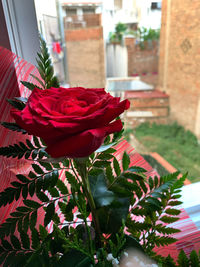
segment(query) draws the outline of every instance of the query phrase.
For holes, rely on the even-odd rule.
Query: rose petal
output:
[[[64,156],[73,158],[80,157],[85,157],[90,155],[91,154],[100,147],[104,140],[106,136],[112,133],[121,131],[122,127],[123,127],[120,119],[111,123],[107,126],[101,128],[93,129],[86,131],[76,135],[74,135],[69,138],[64,139],[60,140],[53,144],[48,146],[46,150],[51,156],[55,158],[62,157]]]

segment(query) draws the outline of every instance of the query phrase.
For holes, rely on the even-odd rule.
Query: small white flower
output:
[[[112,254],[110,252],[107,256],[107,260],[110,261],[114,260],[114,258]]]
[[[119,263],[118,259],[116,258],[112,260],[112,264],[114,265],[118,265]]]

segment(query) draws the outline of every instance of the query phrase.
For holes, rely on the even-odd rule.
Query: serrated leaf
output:
[[[57,189],[55,187],[53,188],[49,188],[48,191],[51,195],[53,197],[59,197],[59,193]]]
[[[28,190],[31,197],[34,195],[35,191],[35,181],[33,181],[33,182],[29,184],[29,189]]]
[[[32,167],[37,174],[43,174],[44,172],[39,165],[35,164],[32,164]]]
[[[124,152],[122,160],[122,166],[124,171],[125,171],[129,168],[130,160],[129,155],[125,152]]]
[[[21,102],[9,99],[6,100],[10,103],[8,104],[10,104],[15,108],[19,110],[23,110],[25,108],[25,104]]]
[[[31,230],[31,240],[32,242],[31,247],[36,250],[37,249],[39,248],[40,244],[39,234],[37,230],[35,228]]]
[[[145,169],[138,166],[131,166],[128,170],[128,171],[136,173],[142,173],[147,172]]]
[[[22,193],[23,198],[26,199],[28,195],[28,184],[27,184],[23,186]]]
[[[26,139],[26,143],[30,149],[34,149],[35,148],[32,143],[31,143],[29,139]]]
[[[159,219],[165,223],[171,223],[175,222],[180,218],[176,217],[168,216],[165,215],[163,216]]]
[[[11,245],[7,240],[3,239],[1,239],[1,245],[7,250],[13,250],[12,246]]]
[[[48,231],[45,229],[46,228],[41,225],[39,225],[39,229],[40,237],[42,240],[43,241],[47,238],[48,234]]]
[[[26,134],[27,132],[15,123],[3,122],[2,121],[1,125],[6,128],[13,131],[21,132],[22,134]]]
[[[30,240],[28,234],[23,231],[19,233],[21,234],[20,235],[22,246],[24,249],[29,249],[30,247]]]
[[[21,249],[21,245],[19,240],[15,235],[11,235],[10,238],[12,245],[15,249],[20,250]]]
[[[182,211],[175,209],[169,208],[165,210],[165,214],[166,213],[170,215],[176,215],[176,216],[180,214],[181,212]]]
[[[94,152],[99,153],[106,151],[107,150],[116,144],[116,142],[112,142],[114,143],[111,143],[107,145],[103,145]]]
[[[27,183],[31,181],[25,176],[20,174],[18,174],[15,176],[19,179],[18,180],[24,183]]]
[[[55,213],[55,207],[54,202],[53,202],[49,204],[46,209],[46,212],[44,220],[44,225],[47,226],[50,222],[51,221],[53,216]]]
[[[33,74],[30,74],[30,76],[31,76],[38,81],[38,83],[43,87],[41,88],[45,89],[45,85],[43,81]],[[44,79],[45,76],[41,73],[43,72],[38,69],[40,74],[43,79]]]
[[[35,87],[36,88],[41,89],[41,88],[34,84],[26,81],[20,81],[25,87],[32,91]]]
[[[36,180],[36,192],[39,193],[40,193],[43,187],[43,179],[44,178],[40,177]]]
[[[63,194],[64,195],[69,193],[69,192],[66,185],[64,184],[65,183],[61,181],[63,180],[58,179],[57,183],[56,184],[57,189],[58,188],[62,195]]]
[[[29,212],[24,218],[23,220],[23,224],[22,228],[23,226],[23,231],[26,232],[28,231],[29,225],[29,214],[30,216]]]
[[[41,147],[38,137],[34,136],[33,135],[33,140],[35,145],[37,148],[41,148]]]
[[[114,158],[113,163],[115,172],[118,177],[121,173],[121,170],[118,162],[114,156]]]
[[[110,184],[112,184],[114,182],[115,178],[114,178],[111,166],[109,165],[106,169],[106,177]]]
[[[48,196],[43,192],[41,191],[42,192],[37,192],[36,194],[39,200],[41,200],[43,202],[48,202],[49,200]]]
[[[30,228],[32,229],[36,226],[37,220],[37,210],[36,210],[31,214],[30,221]]]
[[[33,200],[25,199],[27,200],[23,200],[23,201],[25,205],[26,206],[32,208],[37,209],[41,207],[41,204]]]
[[[95,163],[93,165],[94,167],[99,168],[105,168],[111,164],[111,162],[104,160],[99,160],[95,161]]]
[[[178,262],[179,266],[184,267],[188,267],[189,265],[189,261],[184,251],[182,249],[178,256]]]
[[[53,169],[50,163],[41,161],[39,161],[39,164],[43,167],[48,171],[54,170]]]

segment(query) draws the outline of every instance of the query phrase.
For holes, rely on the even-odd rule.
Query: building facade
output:
[[[199,0],[190,1],[192,0],[163,0],[162,13],[162,22],[160,44],[159,80],[159,85],[160,89],[166,92],[170,95],[170,101],[171,117],[190,130],[200,138],[200,60],[200,30],[199,26],[200,22],[200,4]]]

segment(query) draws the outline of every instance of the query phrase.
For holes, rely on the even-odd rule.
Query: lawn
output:
[[[192,183],[200,181],[200,146],[194,134],[189,131],[187,131],[181,126],[176,123],[169,125],[161,125],[155,124],[143,123],[136,128],[133,133],[138,140],[146,147],[148,152],[157,152],[163,157],[172,165],[177,169],[184,173],[188,171],[188,178]]]

